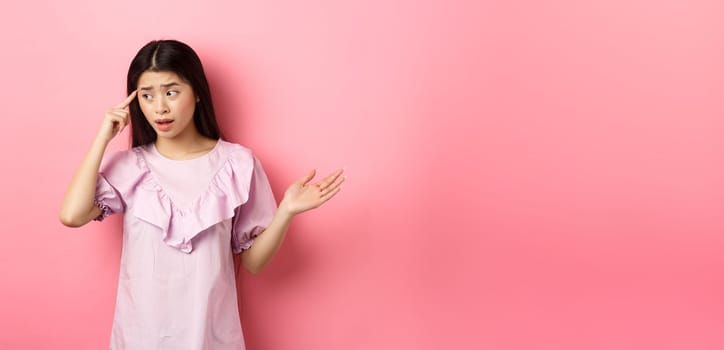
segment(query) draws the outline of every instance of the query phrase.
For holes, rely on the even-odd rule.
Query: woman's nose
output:
[[[165,100],[166,99],[160,98],[156,100],[155,109],[157,114],[161,115],[165,114],[169,112],[168,107],[168,105]]]

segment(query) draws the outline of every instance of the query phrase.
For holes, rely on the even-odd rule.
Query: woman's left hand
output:
[[[339,169],[318,182],[310,184],[316,173],[315,169],[303,178],[293,183],[286,191],[280,206],[287,210],[290,214],[295,215],[318,207],[330,199],[340,191],[340,186],[345,179],[342,175],[344,169]]]

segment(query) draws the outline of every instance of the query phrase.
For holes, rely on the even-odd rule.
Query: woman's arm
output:
[[[289,211],[285,209],[281,206],[276,212],[269,226],[259,235],[254,240],[254,242],[250,248],[242,252],[241,256],[243,264],[248,271],[255,274],[261,271],[276,253],[279,249],[286,235],[287,230],[293,216]]]
[[[97,178],[103,155],[108,144],[114,136],[122,131],[128,123],[128,106],[136,95],[135,90],[123,102],[106,112],[100,129],[91,147],[76,172],[65,194],[60,211],[60,222],[69,227],[81,227],[99,215],[102,211],[94,203]]]
[[[261,271],[277,252],[285,238],[288,227],[295,215],[318,207],[330,199],[340,191],[340,186],[346,177],[341,176],[344,170],[340,169],[316,184],[308,184],[315,175],[315,170],[290,186],[285,193],[284,197],[270,224],[263,232],[255,238],[252,246],[241,254],[243,264],[248,271],[255,274]]]
[[[60,221],[65,225],[71,227],[79,227],[84,225],[100,214],[101,210],[94,203],[97,176],[100,164],[108,142],[97,136],[90,149],[77,170],[65,194],[60,213]]]

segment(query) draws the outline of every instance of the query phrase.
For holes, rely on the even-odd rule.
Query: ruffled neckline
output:
[[[143,146],[132,148],[136,158],[136,165],[142,173],[140,188],[131,212],[136,217],[161,229],[163,233],[162,242],[189,254],[193,249],[192,240],[204,231],[220,222],[233,218],[235,209],[248,201],[251,179],[255,160],[250,150],[240,145],[227,142],[219,139],[213,150],[199,157],[184,161],[193,161],[202,157],[213,156],[212,152],[219,152],[222,159],[206,190],[185,208],[178,207],[171,199],[148,166],[145,152],[152,152]]]

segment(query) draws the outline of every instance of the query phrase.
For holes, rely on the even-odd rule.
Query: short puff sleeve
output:
[[[254,240],[271,222],[277,208],[276,201],[267,177],[258,159],[254,156],[254,164],[249,192],[249,197],[247,201],[235,209],[235,214],[232,221],[232,250],[234,254],[240,253],[244,250],[250,248]]]
[[[125,212],[126,206],[125,196],[134,188],[139,177],[139,169],[137,165],[137,158],[133,151],[122,151],[115,153],[104,159],[103,163],[97,177],[94,204],[101,209],[101,214],[93,220],[100,221],[113,214]]]

